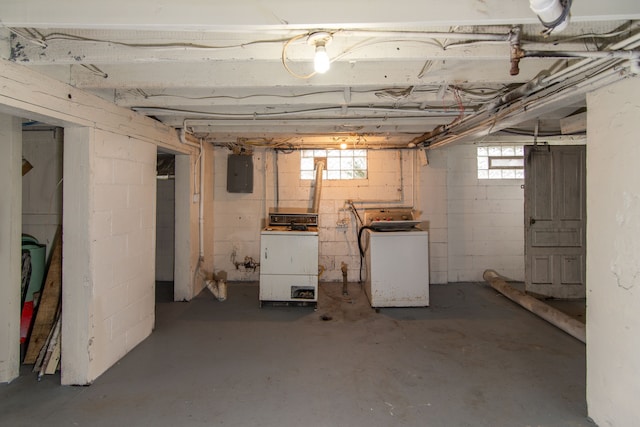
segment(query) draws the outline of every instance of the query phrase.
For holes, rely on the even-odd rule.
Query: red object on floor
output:
[[[30,329],[33,318],[34,301],[26,301],[23,306],[21,315],[20,334],[20,344],[26,343],[25,342]]]

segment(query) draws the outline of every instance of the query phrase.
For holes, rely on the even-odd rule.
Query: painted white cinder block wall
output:
[[[66,132],[64,153],[65,169],[64,191],[63,298],[66,305],[63,313],[62,384],[86,384],[91,382],[150,334],[154,325],[155,283],[155,251],[156,145],[127,137],[89,128],[72,128]]]
[[[640,394],[640,189],[640,147],[638,143],[640,108],[640,79],[632,78],[592,93],[588,96],[587,187],[587,360],[587,399],[589,416],[600,426],[636,426],[640,416],[638,401]]]
[[[422,212],[422,218],[426,221],[429,232],[429,250],[430,284],[443,284],[448,282],[448,216],[447,193],[447,168],[448,150],[440,149],[428,153],[428,166],[423,166],[420,162],[418,167],[419,175],[418,198],[419,202],[418,206]]]
[[[253,156],[254,170],[254,185],[252,193],[228,193],[226,189],[227,157],[230,152],[225,149],[216,149],[214,202],[215,234],[214,263],[216,271],[226,271],[230,280],[259,280],[259,269],[236,267],[233,262],[243,263],[247,256],[259,262],[260,233],[269,209],[273,206],[307,208],[312,207],[313,181],[300,179],[300,154],[296,151],[289,154],[280,153],[276,156],[272,151],[256,150]],[[364,208],[403,206],[418,206],[414,189],[417,173],[414,153],[371,150],[369,154],[369,178],[363,182],[323,180],[319,213],[320,265],[324,267],[320,281],[342,281],[341,265],[344,261],[348,266],[348,280],[358,281],[360,266],[360,258],[357,240],[357,225],[354,216],[344,209],[346,200],[353,200],[361,213]],[[337,222],[344,217],[349,219],[349,227],[338,227]],[[276,180],[278,189],[276,196]]]
[[[429,164],[424,166],[414,152],[369,150],[369,179],[365,181],[323,181],[320,208],[320,263],[325,269],[320,280],[341,281],[341,262],[347,263],[349,280],[358,280],[360,263],[355,218],[348,212],[342,211],[345,200],[379,200],[371,203],[356,203],[358,209],[380,206],[413,206],[418,209],[430,233],[430,283],[443,283],[459,281],[481,281],[485,269],[492,268],[515,280],[524,280],[523,205],[523,180],[496,181],[478,180],[476,174],[476,145],[458,145],[428,152]],[[267,150],[254,153],[254,192],[249,194],[226,193],[227,149],[217,149],[215,169],[215,269],[227,271],[229,280],[258,280],[259,270],[236,268],[233,262],[242,263],[246,256],[258,261],[260,232],[269,208],[275,205],[275,155]],[[313,193],[312,182],[299,180],[299,152],[278,155],[278,198],[280,207],[310,207]],[[337,227],[338,219],[349,218],[349,228]]]
[[[524,281],[524,232],[523,219],[524,199],[523,180],[478,180],[477,175],[477,163],[476,144],[462,144],[448,147],[447,199],[448,231],[448,278],[449,282],[470,281],[483,281],[482,275],[485,269],[494,269],[504,276],[517,281]]]

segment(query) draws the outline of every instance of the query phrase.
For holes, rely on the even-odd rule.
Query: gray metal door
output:
[[[586,215],[586,201],[585,146],[537,146],[525,146],[525,287],[527,292],[557,298],[585,298]]]

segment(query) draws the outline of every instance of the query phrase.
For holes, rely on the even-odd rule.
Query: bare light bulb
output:
[[[317,44],[316,48],[314,60],[314,68],[317,73],[324,73],[328,71],[330,67],[330,60],[325,47],[323,44]]]
[[[345,149],[347,148],[347,144],[345,143],[341,143],[340,146],[340,148],[344,150]]]

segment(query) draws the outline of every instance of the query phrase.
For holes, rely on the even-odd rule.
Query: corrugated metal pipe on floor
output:
[[[483,277],[492,287],[511,300],[550,323],[584,343],[586,343],[586,329],[583,323],[552,307],[542,302],[507,284],[503,277],[493,270],[485,270]]]

